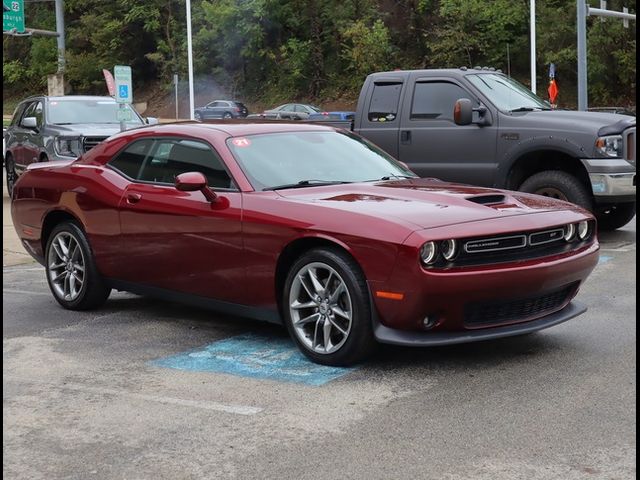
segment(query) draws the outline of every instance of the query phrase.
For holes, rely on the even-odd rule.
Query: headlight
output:
[[[59,156],[72,157],[77,158],[82,154],[82,150],[81,146],[80,139],[76,137],[56,137],[54,141],[54,147],[56,152]]]
[[[587,238],[589,234],[589,225],[587,221],[580,221],[578,225],[578,235],[581,240],[583,240]]]
[[[437,256],[437,252],[436,243],[429,241],[431,242],[427,242],[421,247],[420,254],[422,262],[426,265],[432,264],[435,260]]]
[[[572,241],[575,237],[576,232],[576,228],[574,224],[569,224],[565,226],[564,231],[564,240],[568,242]]]
[[[443,256],[447,261],[451,261],[455,256],[457,252],[457,245],[455,239],[449,239],[442,242],[442,252]]]
[[[623,143],[622,136],[618,135],[607,136],[599,137],[596,141],[595,145],[598,152],[606,156],[611,157],[622,157],[623,153]]]

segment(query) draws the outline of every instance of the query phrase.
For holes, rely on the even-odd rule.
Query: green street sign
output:
[[[3,31],[12,31],[14,30],[19,33],[23,33],[25,29],[24,4],[24,0],[3,0]]]

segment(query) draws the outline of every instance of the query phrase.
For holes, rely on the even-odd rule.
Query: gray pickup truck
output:
[[[362,88],[353,122],[325,122],[339,127],[350,128],[379,146],[407,165],[418,175],[471,184],[525,191],[567,200],[595,212],[602,230],[613,230],[626,224],[634,217],[636,210],[636,182],[635,117],[608,113],[555,110],[525,87],[494,69],[453,69],[379,72],[369,75]]]

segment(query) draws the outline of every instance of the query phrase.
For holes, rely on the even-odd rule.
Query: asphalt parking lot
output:
[[[114,293],[103,309],[86,313],[62,311],[49,292],[42,267],[30,262],[3,267],[3,478],[22,479],[628,479],[636,476],[636,234],[635,219],[622,230],[602,236],[601,261],[577,298],[590,307],[586,314],[554,328],[529,336],[462,346],[425,349],[383,347],[368,363],[352,369],[327,369],[299,360],[282,328],[123,293]]]

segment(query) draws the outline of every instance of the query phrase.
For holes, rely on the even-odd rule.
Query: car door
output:
[[[401,120],[398,158],[408,164],[415,173],[423,177],[434,177],[446,180],[486,186],[492,186],[498,166],[496,158],[497,138],[497,116],[493,115],[493,125],[481,126],[475,123],[468,125],[457,125],[454,121],[453,114],[455,102],[461,98],[469,98],[475,107],[481,106],[479,100],[464,87],[451,78],[416,78],[411,91],[404,96]]]
[[[24,102],[19,104],[15,111],[10,124],[7,130],[7,145],[6,143],[7,152],[10,152],[13,158],[14,164],[19,171],[21,169],[19,165],[22,165],[22,144],[24,140],[24,131],[20,124],[22,118],[24,113],[29,107],[32,104],[28,102]]]
[[[241,303],[244,284],[244,266],[242,262],[242,198],[219,156],[212,147],[203,141],[171,138],[136,141],[110,162],[110,166],[130,179],[119,206],[123,260],[119,268],[119,279],[127,282],[236,303]],[[217,202],[210,203],[201,192],[181,192],[174,187],[174,178],[180,173],[199,171],[205,174],[211,188],[217,195]]]
[[[31,156],[33,152],[28,149],[28,147],[31,142],[30,140],[33,134],[33,129],[25,126],[24,123],[24,118],[33,117],[37,102],[33,101],[26,105],[16,124],[14,129],[15,145],[13,150],[15,163],[15,167],[17,171],[23,171],[31,162]]]
[[[213,118],[218,118],[219,116],[219,111],[221,102],[217,101],[215,101],[206,105],[205,109],[203,112],[203,116],[208,119]]]
[[[24,133],[24,137],[22,147],[23,163],[25,167],[32,163],[36,163],[40,160],[40,156],[43,150],[43,142],[42,131],[44,124],[43,104],[42,101],[36,101],[30,106],[28,111],[25,112],[24,118],[32,117],[36,119],[36,128],[25,128]]]

